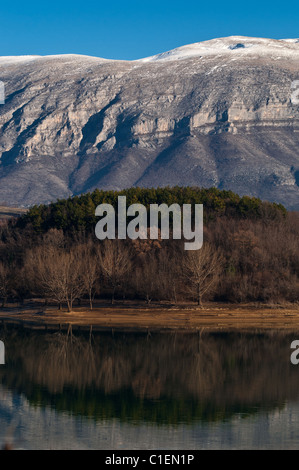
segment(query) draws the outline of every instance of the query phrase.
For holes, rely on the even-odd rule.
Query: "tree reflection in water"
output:
[[[4,340],[6,348],[6,365],[0,372],[1,383],[10,389],[24,394],[32,404],[40,406],[50,405],[56,410],[100,420],[116,418],[129,422],[150,422],[158,424],[173,424],[228,420],[238,413],[244,417],[260,411],[283,407],[286,401],[298,399],[298,370],[290,361],[290,345],[297,332],[270,331],[236,332],[154,333],[150,335],[131,333],[94,333],[92,337],[82,332],[74,334],[40,332],[8,327],[0,331],[0,338]]]

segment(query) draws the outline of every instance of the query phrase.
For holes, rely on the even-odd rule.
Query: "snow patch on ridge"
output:
[[[18,63],[26,62],[30,62],[37,59],[41,57],[42,56],[34,55],[23,55],[21,56],[0,56],[0,65],[8,65]]]
[[[57,60],[67,60],[78,61],[91,60],[105,62],[111,62],[112,60],[85,55],[75,54],[59,54],[55,55],[48,55],[44,56],[36,55],[11,56],[0,56],[0,65],[12,65],[22,63],[29,63],[33,61]]]
[[[187,45],[159,54],[141,59],[138,62],[150,62],[176,60],[182,60],[188,58],[197,57],[201,58],[209,56],[222,55],[240,55],[244,56],[248,55],[267,56],[277,56],[277,55],[289,57],[287,56],[299,55],[299,39],[281,39],[281,40],[262,38],[257,38],[238,36],[231,36],[231,37],[215,39],[210,40]]]
[[[230,37],[214,39],[182,46],[166,52],[132,61],[128,60],[124,60],[106,59],[92,56],[76,54],[62,54],[42,56],[38,55],[4,56],[0,57],[0,66],[5,65],[11,65],[36,61],[56,60],[61,61],[79,61],[83,62],[87,60],[91,61],[106,62],[132,62],[138,64],[150,62],[159,62],[188,59],[189,58],[203,58],[213,56],[226,56],[232,58],[251,56],[271,57],[274,59],[286,57],[293,58],[299,55],[299,38],[287,39],[275,39],[259,38],[240,36],[232,36]]]

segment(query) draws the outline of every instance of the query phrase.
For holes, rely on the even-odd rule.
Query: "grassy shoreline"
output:
[[[54,307],[45,307],[30,305],[21,307],[11,307],[0,310],[0,323],[5,324],[17,324],[31,328],[58,329],[64,330],[69,328],[80,329],[90,329],[102,331],[190,331],[200,331],[204,329],[214,330],[225,329],[299,329],[299,305],[281,306],[271,306],[241,305],[237,304],[225,305],[212,303],[200,308],[193,305],[159,305],[123,304],[96,306],[92,311],[86,306],[75,307],[72,312],[68,312],[64,309],[60,310]]]

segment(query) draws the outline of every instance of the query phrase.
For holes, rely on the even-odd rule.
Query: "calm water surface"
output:
[[[51,333],[22,330],[15,327],[0,328],[0,339],[4,340],[6,351],[6,364],[0,366],[0,444],[12,441],[15,448],[30,449],[154,449],[271,449],[299,449],[299,367],[290,363],[290,343],[299,337],[299,332],[266,331],[259,332],[176,333],[128,334],[94,333],[92,337],[83,333]]]

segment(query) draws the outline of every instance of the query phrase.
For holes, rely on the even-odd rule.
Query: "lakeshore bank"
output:
[[[146,306],[138,304],[134,305],[127,305],[117,304],[113,305],[96,306],[92,311],[86,306],[74,307],[73,312],[68,312],[64,309],[60,310],[50,307],[45,308],[29,305],[23,308],[11,307],[0,310],[0,325],[17,324],[25,327],[52,330],[82,330],[87,329],[95,331],[176,331],[189,331],[240,329],[299,329],[299,305],[281,306],[259,306],[234,304],[230,305],[209,304],[200,308],[193,306],[168,306],[152,305]]]

